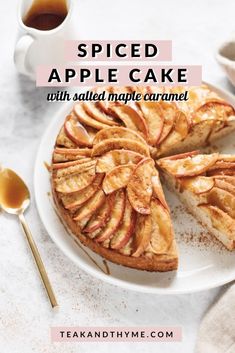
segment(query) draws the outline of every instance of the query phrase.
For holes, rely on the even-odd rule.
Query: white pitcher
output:
[[[18,21],[20,29],[19,33],[19,37],[16,43],[14,54],[14,60],[17,70],[21,73],[27,76],[33,80],[35,80],[35,73],[37,65],[56,65],[65,63],[64,54],[64,39],[71,39],[76,31],[72,22],[72,14],[74,7],[74,0],[66,0],[67,10],[67,14],[61,24],[54,28],[49,30],[41,30],[25,24],[25,17],[31,7],[33,0],[21,0],[19,4],[18,13]],[[41,0],[44,4],[52,2],[57,2],[57,0]]]

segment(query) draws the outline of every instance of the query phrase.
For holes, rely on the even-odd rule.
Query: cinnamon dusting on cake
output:
[[[226,249],[220,241],[218,240],[206,230],[196,230],[193,226],[188,230],[184,230],[176,231],[176,239],[179,245],[181,243],[199,248],[201,250],[209,249],[213,248],[218,251],[226,251]],[[174,207],[173,211],[171,212],[174,220],[180,226],[185,224],[185,220],[182,216],[182,214],[191,215],[189,211],[182,205],[179,205]],[[200,225],[200,226],[204,228],[204,225],[197,221]]]

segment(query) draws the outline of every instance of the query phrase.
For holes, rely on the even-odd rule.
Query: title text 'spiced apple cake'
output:
[[[73,234],[85,245],[108,260],[133,268],[152,271],[167,271],[177,269],[178,257],[169,208],[166,202],[159,177],[158,169],[162,171],[167,180],[185,195],[186,203],[200,221],[207,223],[209,230],[230,249],[234,248],[235,240],[233,195],[235,184],[233,177],[235,157],[216,154],[204,155],[194,152],[167,158],[159,158],[198,147],[218,138],[235,129],[235,109],[205,85],[189,88],[189,101],[177,103],[167,102],[148,102],[143,100],[126,105],[119,102],[80,102],[74,105],[72,112],[68,115],[57,137],[52,160],[51,176],[53,194],[60,217]],[[156,92],[160,88],[150,87],[143,88],[137,87],[123,88],[107,87],[107,91],[117,93],[136,90],[143,94]],[[172,92],[183,92],[183,87],[170,88]],[[227,226],[219,224],[224,216],[227,221]],[[162,91],[168,91],[169,88],[163,88]]]

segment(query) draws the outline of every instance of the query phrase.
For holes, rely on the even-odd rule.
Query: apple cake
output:
[[[193,152],[169,158],[165,157],[201,146],[230,132],[235,129],[235,115],[234,108],[206,86],[189,88],[189,100],[185,102],[150,102],[143,99],[135,103],[124,104],[119,100],[112,102],[105,101],[76,103],[64,122],[57,137],[52,157],[51,178],[53,196],[61,219],[66,226],[83,244],[110,261],[137,269],[152,271],[166,271],[178,269],[178,255],[169,208],[165,199],[159,176],[159,170],[176,190],[185,188],[185,193],[190,193],[190,198],[186,198],[195,214],[200,221],[209,223],[209,229],[230,249],[234,248],[233,231],[233,216],[228,210],[233,188],[232,174],[235,157],[216,154],[203,155]],[[135,88],[143,95],[147,91],[151,96],[160,90],[155,87],[105,87],[106,92],[129,92]],[[219,228],[218,223],[222,216],[228,219],[229,230]],[[170,88],[164,87],[161,91],[183,92],[183,87]],[[202,216],[198,217],[196,208]],[[218,213],[220,218],[214,215]]]

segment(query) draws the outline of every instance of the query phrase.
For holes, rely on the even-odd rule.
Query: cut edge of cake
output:
[[[170,191],[174,192],[186,207],[190,214],[194,216],[198,222],[207,228],[210,233],[214,236],[229,250],[235,250],[235,219],[224,210],[214,203],[212,199],[213,194],[211,193],[214,187],[223,197],[224,190],[217,187],[215,183],[211,189],[208,184],[208,190],[205,186],[203,191],[198,185],[198,192],[192,191],[185,181],[188,178],[177,177],[172,174],[165,168],[161,166],[163,160],[167,159],[168,157],[158,160],[158,164],[161,169],[161,176],[162,180],[166,185]],[[195,175],[195,177],[201,177],[205,178],[205,173]],[[212,180],[216,180],[216,175],[207,177]],[[173,157],[177,160],[177,155]],[[194,176],[190,176],[188,180]],[[220,175],[219,178],[224,177]],[[235,199],[235,195],[232,195]],[[234,160],[235,162],[235,155]]]

